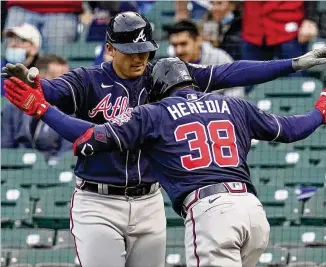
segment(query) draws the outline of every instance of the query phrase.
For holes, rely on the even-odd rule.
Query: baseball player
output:
[[[19,108],[24,110],[27,114],[37,116],[69,141],[74,142],[74,152],[80,159],[87,160],[107,151],[124,151],[140,148],[147,159],[153,172],[171,199],[174,210],[185,218],[185,241],[187,266],[253,267],[268,244],[269,234],[269,225],[261,203],[256,196],[256,191],[250,180],[249,170],[246,160],[253,138],[261,140],[283,142],[294,142],[305,138],[311,134],[321,125],[326,123],[326,88],[317,102],[313,111],[304,115],[290,116],[278,116],[263,112],[247,101],[215,94],[207,94],[200,92],[185,63],[176,58],[158,60],[152,71],[153,87],[150,93],[150,99],[155,100],[165,99],[155,103],[127,109],[125,113],[102,125],[98,125],[70,117],[52,107],[46,102],[37,79],[37,91],[14,77],[5,83],[6,97]],[[143,252],[143,257],[149,256]]]

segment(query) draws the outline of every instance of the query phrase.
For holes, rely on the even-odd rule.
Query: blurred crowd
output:
[[[326,38],[326,23],[325,16],[326,12],[319,8],[321,1],[218,1],[198,0],[196,1],[174,1],[173,19],[161,29],[163,34],[158,42],[168,41],[166,56],[176,56],[187,62],[205,65],[230,63],[236,60],[265,60],[293,58],[302,55],[307,52],[309,43],[317,38]],[[1,27],[3,47],[1,67],[8,63],[22,63],[28,68],[35,66],[39,68],[43,78],[52,79],[61,75],[69,70],[69,63],[57,53],[58,48],[72,44],[80,38],[80,33],[86,31],[84,42],[96,42],[103,43],[102,49],[94,60],[94,65],[111,60],[104,47],[106,27],[112,16],[123,11],[135,11],[147,16],[153,9],[157,1],[21,1],[9,0],[1,2]],[[44,152],[46,160],[72,148],[70,144],[63,140],[59,136],[40,121],[26,116],[8,103],[2,110],[1,137],[1,147],[6,148],[16,148],[21,147],[34,148]],[[252,88],[239,87],[218,92],[243,98]],[[299,72],[294,75],[307,75]],[[4,88],[2,79],[0,88]]]

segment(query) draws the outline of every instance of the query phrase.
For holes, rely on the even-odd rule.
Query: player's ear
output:
[[[114,57],[115,56],[115,52],[116,50],[110,43],[106,43],[106,46],[107,52],[110,57]]]

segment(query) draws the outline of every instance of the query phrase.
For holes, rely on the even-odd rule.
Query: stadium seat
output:
[[[161,189],[162,197],[163,195],[164,205],[167,206],[172,206],[172,203],[167,194],[165,190],[163,189]]]
[[[287,267],[320,267],[320,265],[316,264],[318,263],[305,261],[301,262],[301,261],[299,262],[294,262],[287,265]]]
[[[21,266],[20,264],[29,264],[33,265],[38,264],[42,264],[43,267],[45,263],[49,264],[46,266],[59,266],[59,263],[64,263],[66,267],[66,264],[71,264],[67,266],[78,266],[79,266],[79,262],[74,249],[64,248],[60,249],[39,249],[19,250],[15,250],[11,253],[10,262],[10,267]]]
[[[316,99],[313,97],[298,97],[294,98],[282,97],[270,97],[272,98],[258,99],[255,101],[258,107],[262,110],[266,112],[284,116],[289,115],[303,114],[309,112],[313,110]]]
[[[70,218],[69,214],[70,204],[68,203],[64,205],[56,205],[52,202],[48,202],[40,200],[41,201],[38,201],[36,205],[35,212],[33,215],[33,221],[39,228],[60,229],[69,229]]]
[[[54,162],[53,163],[52,167],[56,169],[65,170],[65,171],[67,170],[74,169],[77,161],[77,157],[74,157],[72,152],[68,151],[61,157],[56,161]]]
[[[70,61],[72,60],[85,61],[93,62],[96,56],[96,51],[98,47],[102,47],[103,45],[102,43],[94,42],[86,42],[83,40],[80,41],[70,45],[57,46],[56,49],[55,54],[62,56],[66,58]],[[87,65],[79,65],[84,67]]]
[[[314,133],[305,139],[294,143],[294,147],[298,149],[304,149],[309,148],[313,150],[324,150],[324,154],[326,157],[326,143],[324,139],[326,134],[326,127],[324,126],[319,128],[314,132]]]
[[[267,185],[268,186],[277,186],[283,188],[284,186],[284,181],[285,177],[284,172],[285,174],[286,169],[268,169],[252,168],[254,169],[250,169],[251,179],[254,185],[257,186]],[[294,168],[290,168],[291,171]]]
[[[289,193],[288,189],[282,187],[276,186],[261,185],[256,187],[258,194],[258,196],[260,200],[264,206],[284,206],[285,202],[288,198],[289,197]]]
[[[167,25],[172,23],[174,18],[174,5],[173,1],[156,1],[153,5],[151,10],[146,14],[147,19],[149,20],[153,27],[153,38],[158,41],[160,41],[160,45],[161,45],[161,41],[167,38],[167,34],[163,31],[163,26]]]
[[[317,168],[297,167],[299,168],[295,168],[287,169],[283,170],[284,180],[284,185],[287,186],[291,187],[302,186],[310,186],[323,187],[326,181],[326,168]]]
[[[35,212],[33,215],[33,221],[39,228],[60,229],[69,229],[70,213],[69,214],[70,204],[71,198],[74,191],[73,187],[68,186],[66,187],[56,187],[48,189],[38,190],[38,195],[40,200],[36,203]]]
[[[269,247],[268,246],[262,255],[261,255],[257,264],[257,266],[261,267],[264,266],[277,266],[281,267],[286,266],[288,258],[288,250],[284,248],[272,246]]]
[[[305,203],[303,215],[301,219],[301,223],[305,225],[314,225],[325,226],[326,224],[326,188],[319,188],[315,194]]]
[[[271,148],[270,149],[262,151],[263,150],[252,150],[249,152],[247,161],[250,167],[263,168],[270,168],[268,169],[275,168],[281,168],[292,167],[296,165],[300,160],[301,156],[301,152],[292,152],[278,151]]]
[[[68,185],[72,187],[75,182],[75,177],[72,170],[65,171],[51,168],[43,169],[38,170],[32,169],[10,170],[6,170],[2,171],[2,176],[6,176],[7,184],[13,184],[18,185],[23,188],[29,188],[33,187],[42,188],[46,188],[58,186],[66,186]]]
[[[185,228],[184,226],[182,227],[167,227],[167,246],[170,247],[176,246],[183,247],[184,247],[184,240]]]
[[[32,222],[31,221],[31,216],[33,211],[33,207],[31,201],[30,203],[28,192],[18,187],[10,186],[1,186],[1,228],[16,226],[17,227],[24,225],[30,226]]]
[[[284,215],[284,207],[278,206],[265,206],[264,209],[266,213],[266,216],[270,225],[272,226],[277,225],[282,225],[287,221],[287,217],[285,213]]]
[[[37,164],[44,164],[44,166],[46,166],[43,155],[36,151],[31,149],[1,149],[1,169],[11,169],[30,168]]]
[[[170,227],[180,226],[184,226],[184,222],[182,218],[177,214],[175,212],[172,208],[171,206],[167,206],[166,205],[165,210],[167,221],[167,226]]]
[[[297,166],[300,167],[319,168],[326,168],[326,152],[322,150],[318,151],[312,150],[305,150],[300,153],[304,156],[302,156],[302,159]]]
[[[178,247],[174,246],[176,247],[167,247],[166,254],[166,267],[183,266],[185,267],[186,260],[185,259],[185,249],[182,247]]]
[[[322,227],[310,226],[272,226],[270,234],[270,244],[280,247],[288,248],[288,249],[297,247],[308,246],[326,245],[326,228]]]
[[[9,257],[9,251],[2,248],[1,249],[1,264],[0,266],[2,267],[6,267],[8,265]]]
[[[1,234],[1,248],[14,248],[18,249],[29,248],[33,247],[36,248],[48,248],[53,246],[54,241],[55,231],[54,230],[46,229],[2,229]]]
[[[321,263],[326,261],[326,247],[306,247],[302,248],[296,248],[289,250],[290,257],[289,258],[289,263],[296,262],[310,261],[311,262]]]
[[[36,266],[34,267],[73,267],[80,266],[72,263],[39,263],[34,265]]]
[[[55,244],[56,247],[74,247],[74,242],[73,237],[70,231],[71,230],[61,230],[57,231],[57,232]]]
[[[70,59],[69,64],[70,69],[73,69],[83,67],[91,67],[93,65],[94,61],[95,60],[71,60]]]
[[[283,97],[286,98],[292,98],[294,102],[296,97],[301,97],[312,98],[317,99],[320,93],[323,89],[323,85],[321,81],[317,79],[313,78],[299,77],[283,77],[285,78],[280,78],[273,81],[258,85],[255,89],[251,91],[249,95],[249,99],[256,100],[275,98]]]
[[[295,224],[299,223],[299,218],[302,208],[303,203],[297,200],[293,189],[283,187],[261,185],[257,187],[258,196],[264,207],[268,220],[271,225],[281,225],[287,221],[291,223]]]
[[[168,50],[169,44],[168,40],[162,40],[161,42],[160,40],[160,45],[158,50],[157,51],[155,55],[155,58],[160,59],[160,58],[164,58],[169,56],[168,54]]]

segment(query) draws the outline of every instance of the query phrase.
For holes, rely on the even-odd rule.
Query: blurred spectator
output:
[[[216,29],[217,35],[211,35],[209,39],[209,37],[204,38],[214,42],[216,39],[216,46],[226,51],[232,56],[234,60],[241,60],[241,40],[242,21],[240,7],[240,3],[235,1],[210,1],[211,5],[211,11],[210,11],[212,19],[216,24]]]
[[[208,42],[203,42],[199,33],[197,25],[189,20],[181,20],[172,25],[163,28],[168,32],[170,46],[169,47],[170,56],[176,56],[188,63],[192,63],[204,65],[220,65],[233,62],[233,59],[226,52],[219,48],[215,48]],[[242,87],[238,87],[230,90],[225,91],[225,95],[230,95],[229,92],[234,96],[242,97],[244,95]]]
[[[102,47],[100,54],[95,58],[93,65],[99,65],[103,62],[107,62],[112,60],[112,58],[109,54],[108,49],[106,49],[105,43]]]
[[[188,1],[180,0],[176,0],[175,3],[175,19],[176,21],[180,20],[189,19],[194,19],[198,20],[203,18],[207,12],[208,9],[209,11],[211,7],[209,1],[205,0],[198,0]]]
[[[152,6],[155,1],[88,1],[90,9],[89,11],[83,14],[82,22],[85,24],[90,24],[90,25],[86,39],[88,41],[105,41],[106,32],[106,28],[110,20],[110,18],[121,12],[130,11],[139,12],[137,13],[146,14],[150,10]]]
[[[83,10],[82,5],[82,1],[24,1],[8,0],[7,5],[8,11],[8,15],[6,24],[6,28],[10,28],[24,23],[28,23],[34,25],[40,29],[44,40],[44,51],[48,53],[51,52],[55,52],[57,46],[61,46],[74,41],[77,36],[78,16]]]
[[[4,57],[1,62],[1,68],[5,66],[8,62],[13,64],[18,63],[22,63],[28,68],[35,66],[35,64],[38,58],[40,50],[42,46],[42,38],[40,32],[33,25],[27,24],[23,24],[23,25],[11,28],[9,28],[4,32],[6,45],[6,49],[4,53]],[[3,83],[5,79],[1,78],[1,94],[4,95],[3,88]]]
[[[1,148],[33,148],[43,153],[47,162],[52,161],[58,157],[64,152],[68,151],[72,148],[72,144],[59,136],[59,135],[41,120],[27,115],[10,103],[4,107],[2,114],[1,127]],[[47,55],[38,59],[35,66],[40,69],[40,78],[52,79],[61,75],[70,70],[66,60],[55,55]]]
[[[7,16],[7,12],[6,3],[5,1],[1,1],[1,37],[4,29],[5,23]]]
[[[240,1],[195,1],[202,4],[206,11],[202,18],[205,18],[202,29],[204,40],[209,41],[215,46],[224,50],[230,54],[235,61],[241,59],[241,22]],[[183,18],[189,18],[190,14],[188,6],[191,1],[176,1],[176,13],[175,17],[177,21]]]
[[[317,23],[318,23],[319,37],[324,38],[326,38],[326,2],[324,1],[308,1],[310,2],[305,2],[306,12],[306,18]]]
[[[298,1],[245,1],[244,5],[243,20],[243,31],[242,58],[249,60],[270,60],[276,58],[292,58],[300,56],[307,52],[308,47],[307,43],[318,34],[317,24],[308,17],[306,11],[310,2]]]

